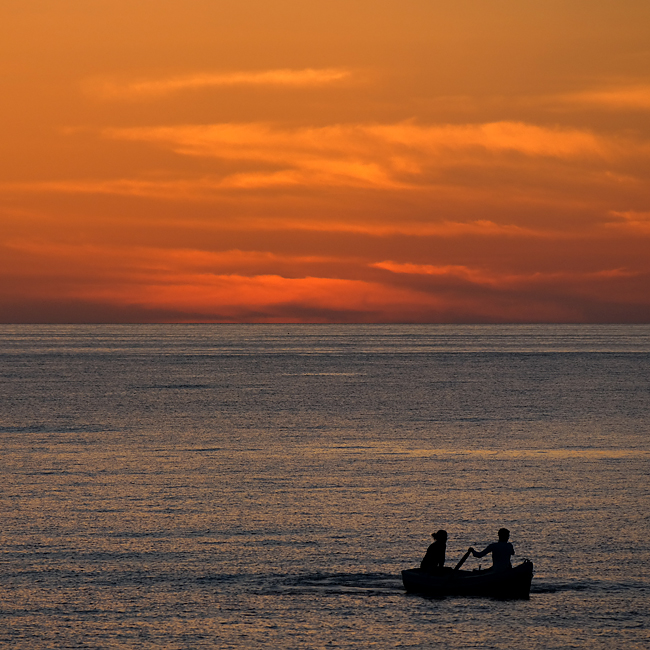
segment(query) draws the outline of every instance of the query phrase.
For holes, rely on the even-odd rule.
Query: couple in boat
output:
[[[471,546],[456,568],[457,570],[469,555],[479,558],[491,553],[493,563],[492,570],[501,571],[512,568],[510,559],[515,553],[512,545],[509,541],[510,530],[502,527],[498,532],[498,542],[494,542],[488,545],[483,551],[478,552]],[[431,535],[435,541],[429,546],[420,566],[420,570],[433,574],[441,574],[453,570],[448,567],[444,567],[447,537],[447,531],[439,530]]]
[[[447,536],[446,531],[440,530],[433,534],[434,542],[428,550],[419,568],[402,570],[402,581],[407,592],[423,594],[431,597],[440,598],[448,596],[469,596],[490,597],[502,599],[528,599],[534,570],[533,563],[529,560],[525,560],[517,566],[511,567],[511,558],[514,554],[513,546],[509,541],[509,531],[503,527],[498,533],[498,541],[488,545],[485,549],[479,552],[470,547],[455,567],[444,567]],[[465,571],[460,568],[470,554],[479,558],[492,554],[493,566],[486,570]]]

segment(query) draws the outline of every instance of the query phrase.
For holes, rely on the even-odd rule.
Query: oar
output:
[[[471,553],[471,547],[463,556],[459,562],[457,564],[454,569],[454,571],[458,571],[467,559]]]

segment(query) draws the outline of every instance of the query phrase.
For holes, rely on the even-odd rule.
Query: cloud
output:
[[[134,320],[165,322],[472,322],[581,321],[587,313],[594,321],[610,320],[626,308],[630,321],[646,318],[650,308],[647,298],[647,274],[621,269],[535,273],[474,267],[460,264],[440,265],[384,261],[371,264],[310,255],[282,255],[264,251],[177,249],[96,244],[58,244],[25,240],[5,245],[0,260],[4,275],[10,279],[0,291],[0,302],[7,307],[4,318],[16,320],[37,312],[34,306],[46,304],[69,320],[77,312],[81,321],[113,314],[126,322]],[[69,305],[70,313],[61,308]]]
[[[327,256],[281,254],[268,251],[234,249],[224,250],[207,250],[188,248],[162,248],[150,246],[128,246],[89,244],[55,243],[14,238],[1,244],[6,251],[13,251],[30,256],[35,260],[57,260],[70,266],[89,267],[102,272],[108,271],[117,272],[124,267],[123,260],[131,260],[125,270],[129,276],[134,273],[187,275],[222,274],[227,275],[234,268],[240,275],[259,274],[259,270],[286,266],[294,269],[316,264],[340,263],[341,257]]]
[[[491,173],[500,166],[512,170],[506,178],[518,172],[525,160],[532,162],[541,159],[570,161],[608,160],[620,153],[620,145],[586,131],[542,127],[513,122],[461,125],[424,126],[404,121],[396,124],[349,124],[307,128],[287,129],[263,123],[237,123],[136,128],[106,129],[102,132],[106,138],[154,144],[172,150],[182,156],[215,158],[227,162],[231,169],[221,175],[212,174],[187,178],[134,178],[49,181],[1,184],[3,191],[20,192],[49,192],[126,195],[185,200],[204,200],[226,191],[342,187],[387,190],[450,189],[454,184],[467,185],[458,175],[455,181],[440,177],[449,169],[484,169]],[[472,193],[479,191],[480,184],[476,177],[471,177]],[[509,158],[513,153],[519,157],[516,161]]]
[[[15,193],[61,193],[137,197],[225,206],[206,217],[203,208],[187,211],[182,220],[204,229],[255,231],[283,230],[366,234],[379,237],[395,235],[445,237],[560,238],[603,237],[602,214],[620,201],[622,192],[645,192],[643,181],[629,176],[643,172],[644,145],[582,130],[512,122],[450,125],[424,125],[408,121],[388,124],[361,123],[295,128],[260,122],[105,129],[100,133],[109,140],[134,142],[148,147],[156,165],[160,148],[178,153],[182,178],[158,171],[139,178],[81,179],[2,184],[0,190]],[[182,167],[195,167],[187,158],[202,158],[200,175]]]
[[[99,194],[177,199],[189,199],[196,196],[202,190],[208,190],[218,185],[218,181],[214,181],[203,179],[193,179],[189,180],[181,179],[152,180],[138,179],[113,179],[111,180],[76,180],[4,183],[0,185],[0,189],[6,192],[30,192],[84,194]]]
[[[309,189],[340,187],[385,190],[450,190],[455,186],[476,194],[482,186],[494,190],[495,172],[500,183],[513,186],[512,180],[522,176],[525,165],[529,166],[528,172],[537,187],[544,172],[553,174],[553,164],[558,162],[576,166],[597,163],[611,163],[624,156],[647,155],[649,147],[641,143],[625,143],[583,130],[540,126],[515,122],[455,125],[419,125],[409,121],[391,124],[348,124],[289,129],[265,123],[234,123],[105,129],[101,132],[106,138],[152,144],[171,150],[182,156],[213,158],[226,163],[229,171],[186,178],[139,178],[57,181],[3,184],[1,189],[8,191],[91,193],[202,200],[226,192],[292,188]],[[526,195],[530,200],[537,192],[536,187],[527,187]],[[511,200],[523,192],[512,186]],[[546,166],[542,171],[537,165],[544,161]],[[609,168],[602,173],[613,174]]]
[[[418,296],[418,290],[387,286],[367,279],[317,276],[309,273],[309,265],[333,260],[309,256],[284,256],[258,251],[211,251],[92,245],[55,244],[46,242],[15,241],[2,248],[21,255],[21,260],[30,262],[18,269],[12,261],[11,285],[0,291],[0,300],[17,302],[29,292],[35,300],[56,298],[60,301],[83,301],[91,303],[116,305],[122,310],[129,307],[176,314],[176,321],[186,320],[184,314],[203,314],[202,318],[220,321],[260,320],[271,322],[276,318],[281,321],[369,319],[397,304],[399,313],[412,304],[420,305],[423,298],[431,305],[438,300],[434,297]],[[302,267],[303,273],[295,278],[277,272],[279,264],[290,266],[293,274]],[[31,285],[35,278],[38,286]]]
[[[573,105],[594,107],[612,110],[646,110],[650,109],[650,85],[635,85],[598,90],[585,91],[562,95],[559,98],[561,102]]]
[[[608,152],[607,142],[590,132],[575,129],[551,128],[515,122],[498,122],[482,124],[423,126],[408,121],[394,124],[348,124],[309,128],[284,129],[263,123],[237,123],[115,129],[106,129],[103,134],[111,138],[162,143],[181,153],[188,155],[210,156],[229,159],[248,159],[281,162],[289,160],[346,160],[370,157],[380,152],[395,169],[417,173],[421,167],[412,160],[413,155],[475,149],[493,152],[515,152],[528,156],[562,158],[605,156]]]
[[[385,236],[400,235],[426,237],[434,236],[441,237],[461,237],[465,235],[549,238],[555,239],[572,236],[566,232],[528,228],[512,224],[499,224],[489,220],[425,222],[401,220],[390,223],[360,221],[316,220],[267,218],[248,222],[257,229],[288,230],[300,230],[330,232],[367,234],[381,237]]]
[[[200,73],[162,78],[119,83],[114,81],[90,81],[86,85],[89,92],[104,99],[134,99],[164,96],[181,91],[223,87],[250,86],[309,87],[327,85],[349,79],[353,73],[349,70],[336,68],[310,69],[282,69],[259,71],[220,73]]]
[[[650,212],[628,211],[611,211],[610,213],[617,221],[607,223],[606,227],[622,230],[633,231],[638,234],[650,234]]]
[[[454,277],[477,283],[486,283],[485,273],[462,265],[447,265],[439,266],[428,264],[399,263],[388,260],[370,264],[371,267],[389,271],[398,274],[420,275],[444,277]]]
[[[436,171],[459,165],[492,166],[496,164],[495,156],[500,156],[502,165],[512,153],[530,159],[590,160],[610,158],[615,151],[612,143],[590,132],[581,130],[543,127],[515,122],[499,122],[483,124],[422,126],[409,121],[393,124],[347,124],[308,128],[286,129],[263,123],[240,123],[116,129],[108,129],[103,132],[107,138],[153,143],[170,149],[181,155],[208,157],[249,164],[257,164],[265,169],[235,172],[219,181],[222,188],[263,188],[277,186],[346,186],[391,189],[411,189],[433,184]]]
[[[336,214],[313,214],[306,220],[302,209],[297,216],[244,214],[226,221],[184,215],[180,223],[185,228],[198,228],[204,231],[218,230],[222,232],[232,230],[266,232],[315,232],[386,237],[396,236],[461,238],[465,236],[548,239],[552,240],[584,238],[586,232],[544,227],[538,228],[510,223],[500,223],[487,219],[461,220],[442,219],[423,220],[404,215],[397,219],[378,218],[377,214],[361,214],[351,219],[343,219]],[[35,193],[98,194],[180,201],[208,201],[216,198],[223,189],[246,189],[245,179],[255,179],[255,174],[245,175],[234,175],[224,180],[216,177],[182,180],[141,180],[119,179],[108,181],[56,181],[0,184],[0,189],[6,193]],[[43,219],[41,212],[22,211],[16,215],[22,221],[25,216]],[[169,227],[179,224],[172,219],[158,221],[161,226]],[[488,201],[486,196],[480,197],[475,191],[471,196],[474,201]],[[286,181],[283,173],[278,173],[277,184]],[[443,189],[437,188],[437,195],[441,194]],[[254,187],[265,187],[258,183]],[[467,199],[468,192],[462,192]],[[241,202],[236,196],[232,199]]]
[[[572,272],[562,271],[547,273],[540,272],[530,273],[502,273],[473,268],[461,265],[445,265],[439,266],[427,264],[397,263],[389,260],[371,264],[370,266],[399,274],[419,275],[455,278],[474,284],[496,287],[513,287],[517,285],[531,285],[552,284],[564,282],[581,282],[634,277],[641,274],[627,269],[608,269],[591,272]]]
[[[472,149],[478,149],[496,153],[513,152],[534,157],[568,158],[600,156],[606,156],[609,148],[602,139],[588,131],[558,127],[552,128],[517,122],[502,121],[482,124],[427,126],[420,126],[409,122],[400,124],[368,127],[368,131],[375,134],[389,143],[404,145],[412,149],[419,149],[426,152],[454,151]]]

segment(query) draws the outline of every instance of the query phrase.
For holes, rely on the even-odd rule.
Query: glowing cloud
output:
[[[330,84],[349,78],[352,73],[348,70],[330,68],[326,69],[304,69],[300,70],[282,69],[251,72],[201,73],[163,78],[120,83],[112,81],[89,81],[86,86],[89,92],[105,99],[130,99],[162,96],[181,91],[220,87],[253,86],[311,87]]]
[[[578,281],[634,277],[640,273],[623,269],[610,269],[593,272],[564,272],[515,274],[511,273],[498,273],[457,265],[438,266],[427,264],[396,263],[391,261],[385,261],[372,264],[371,266],[399,274],[434,276],[456,278],[475,284],[502,287],[517,285],[553,283],[560,281]]]
[[[279,167],[281,171],[261,171],[236,173],[220,182],[220,187],[249,188],[282,185],[343,185],[401,189],[427,184],[426,171],[443,168],[471,159],[474,165],[481,163],[481,152],[486,155],[515,153],[527,157],[543,157],[564,159],[605,158],[617,151],[614,144],[589,132],[572,129],[549,128],[513,122],[461,125],[424,126],[406,122],[385,125],[357,124],[295,129],[283,129],[264,123],[199,125],[146,128],[108,129],[103,134],[110,138],[155,143],[165,146],[182,155],[210,157],[226,160],[255,162]],[[494,159],[483,160],[483,165],[494,165]]]
[[[595,107],[612,110],[646,110],[650,109],[650,85],[638,85],[632,86],[613,88],[603,90],[587,91],[565,95],[559,98],[567,103],[572,104]]]
[[[609,228],[614,228],[634,231],[638,234],[650,234],[650,212],[638,212],[632,211],[622,212],[612,211],[611,214],[618,220],[615,222],[610,222],[606,224]]]
[[[257,159],[272,162],[282,162],[298,158],[309,159],[322,156],[335,159],[373,156],[379,152],[397,167],[416,172],[408,158],[401,160],[398,152],[429,153],[478,148],[493,152],[513,151],[529,156],[545,156],[563,158],[606,155],[610,147],[607,141],[589,132],[575,129],[549,128],[514,122],[500,122],[484,124],[425,126],[404,122],[385,125],[361,124],[339,125],[316,128],[280,129],[264,123],[199,125],[148,128],[110,129],[104,132],[106,136],[121,139],[165,143],[179,153],[237,159]]]

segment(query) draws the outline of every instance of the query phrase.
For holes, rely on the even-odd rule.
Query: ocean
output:
[[[526,650],[556,648],[650,648],[650,326],[519,325],[515,326],[389,325],[95,325],[86,326],[0,325],[0,409],[2,542],[0,549],[0,646],[19,649],[62,648],[482,648]],[[436,529],[448,530],[447,565],[454,565],[469,546],[484,548],[503,525],[510,529],[516,562],[529,557],[536,567],[529,600],[448,597],[439,601],[404,593],[399,571],[418,565]],[[466,568],[490,565],[487,559],[468,559]]]

